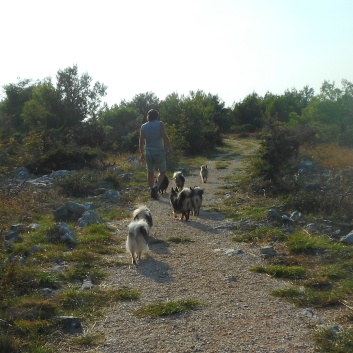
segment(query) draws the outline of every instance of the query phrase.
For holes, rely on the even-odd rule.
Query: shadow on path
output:
[[[137,272],[142,275],[151,279],[159,283],[166,283],[173,282],[175,279],[169,272],[171,268],[170,265],[164,262],[157,260],[151,256],[148,256],[142,260],[137,268]]]

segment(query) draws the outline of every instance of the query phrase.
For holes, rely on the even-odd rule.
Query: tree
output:
[[[307,122],[319,130],[321,139],[325,141],[333,141],[337,143],[342,143],[352,145],[353,121],[353,84],[346,80],[342,80],[342,88],[336,87],[334,82],[324,81],[321,87],[319,95],[310,101],[308,107],[304,110],[303,114]]]
[[[237,124],[244,130],[248,132],[253,132],[261,129],[263,125],[264,109],[263,104],[263,100],[258,94],[254,92],[246,97],[243,101],[235,104],[233,111]]]
[[[18,84],[9,84],[4,86],[5,95],[6,95],[5,99],[1,102],[0,107],[0,130],[2,138],[10,138],[13,134],[23,132],[24,125],[22,115],[22,109],[25,103],[31,98],[33,89],[36,87],[36,83],[34,83],[29,79],[19,80]]]
[[[32,92],[32,98],[27,101],[23,106],[21,117],[22,115],[24,123],[28,131],[29,130],[39,129],[44,130],[61,127],[62,122],[60,117],[63,113],[63,109],[59,92],[54,87],[49,79],[37,85]]]
[[[141,122],[146,121],[147,114],[150,109],[154,109],[159,110],[159,106],[160,102],[156,95],[152,92],[148,92],[144,93],[141,93],[134,96],[131,102],[128,102],[124,101],[119,105],[122,107],[129,107],[135,109],[140,117],[141,121]]]
[[[98,119],[98,123],[103,129],[105,133],[104,144],[102,147],[121,151],[126,150],[134,151],[138,145],[138,136],[140,125],[139,116],[136,110],[131,107],[125,106],[120,107],[116,106],[103,112],[102,112]]]
[[[73,126],[80,123],[86,119],[95,118],[97,117],[102,101],[101,98],[105,96],[107,87],[99,82],[95,82],[92,87],[92,79],[86,72],[79,77],[77,65],[72,66],[74,67],[69,67],[63,70],[59,70],[56,77],[57,79],[57,89],[60,93],[63,109],[61,118],[63,126]]]

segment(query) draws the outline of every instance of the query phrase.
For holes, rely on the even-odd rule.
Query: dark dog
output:
[[[183,220],[185,217],[185,221],[188,221],[190,214],[191,211],[193,211],[192,192],[189,188],[184,188],[179,193],[176,189],[175,191],[172,187],[170,197],[170,202],[173,208],[173,212],[175,219],[177,216],[177,214],[181,214],[181,216],[180,220]]]
[[[159,187],[159,193],[164,194],[162,193],[166,192],[169,185],[169,180],[166,174],[165,176]],[[155,178],[155,183],[157,183],[158,177]]]
[[[193,207],[193,215],[198,217],[202,203],[202,201],[204,190],[201,188],[197,186],[193,187],[195,188],[190,188],[191,192],[191,196]]]
[[[200,169],[201,182],[206,183],[208,178],[208,166],[206,165],[202,165]]]
[[[180,191],[184,188],[185,181],[185,177],[184,177],[182,172],[180,171],[178,171],[173,174],[173,178],[175,182],[176,186],[176,190],[179,192]]]

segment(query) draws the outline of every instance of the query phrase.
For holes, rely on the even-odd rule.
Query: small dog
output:
[[[148,250],[148,242],[150,231],[153,225],[153,221],[151,213],[149,209],[145,205],[141,205],[133,211],[133,220],[128,226],[129,231],[128,236],[126,242],[126,251],[130,253],[132,258],[132,263],[137,266],[137,259],[141,261],[142,252]]]
[[[140,205],[138,208],[133,211],[133,220],[135,221],[143,219],[146,221],[150,229],[153,225],[153,221],[151,213],[149,209],[144,205]]]
[[[173,178],[175,182],[176,186],[176,191],[179,192],[184,188],[185,181],[185,177],[184,177],[182,172],[180,171],[178,171],[173,174]]]
[[[202,201],[204,190],[201,188],[197,186],[196,186],[193,188],[190,187],[191,192],[191,196],[193,207],[193,215],[198,217],[202,203]]]
[[[183,188],[179,193],[176,188],[175,191],[172,186],[170,197],[170,202],[173,208],[173,214],[176,219],[177,215],[177,214],[181,214],[181,216],[180,220],[183,220],[185,217],[185,221],[189,220],[190,213],[194,208],[192,200],[192,191],[188,188]]]
[[[201,181],[204,183],[206,183],[208,178],[208,166],[206,165],[202,165],[200,171]]]
[[[159,187],[159,193],[164,194],[162,193],[166,192],[169,185],[169,180],[166,174],[165,176]],[[157,176],[155,179],[155,183],[157,184],[158,178]]]
[[[150,228],[148,224],[144,218],[139,220],[135,220],[131,222],[128,226],[128,230],[129,230],[126,242],[126,250],[131,254],[132,260],[132,264],[137,265],[137,260],[141,261],[142,252],[149,250],[147,242],[149,236]]]

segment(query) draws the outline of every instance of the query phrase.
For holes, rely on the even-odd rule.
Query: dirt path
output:
[[[240,155],[231,160],[227,169],[215,169],[216,160],[207,161],[210,173],[208,183],[201,185],[198,170],[192,171],[192,175],[186,178],[186,186],[203,186],[205,190],[203,204],[199,217],[191,216],[188,223],[173,219],[169,198],[170,185],[168,193],[147,203],[153,215],[154,225],[152,232],[154,239],[150,245],[150,251],[137,268],[130,266],[116,268],[107,282],[109,286],[127,286],[138,289],[141,293],[141,298],[136,301],[118,303],[107,312],[105,321],[97,322],[92,333],[104,333],[105,342],[89,352],[113,353],[148,352],[243,352],[264,353],[315,352],[311,340],[310,320],[300,314],[300,310],[282,300],[268,295],[273,290],[286,285],[259,273],[252,272],[247,269],[262,262],[258,249],[245,244],[239,244],[231,241],[233,234],[226,226],[227,221],[222,214],[209,211],[209,207],[217,203],[223,202],[224,196],[220,188],[225,182],[223,177],[242,168],[242,159]],[[149,318],[141,318],[134,315],[135,310],[148,303],[159,301],[163,302],[180,299],[191,299],[200,301],[203,305],[198,309],[171,317]],[[117,224],[117,234],[125,236],[130,219]],[[168,241],[169,237],[186,237],[194,241],[178,244]],[[241,142],[232,141],[237,150],[242,149]],[[225,254],[225,250],[236,249],[229,255]]]

